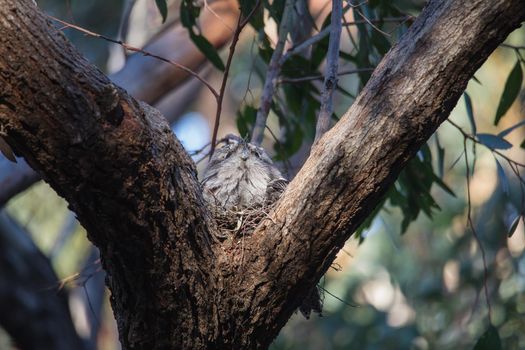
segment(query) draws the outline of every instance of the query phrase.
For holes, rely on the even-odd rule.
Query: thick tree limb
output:
[[[343,14],[342,9],[342,2],[338,0],[332,0],[332,6],[329,44],[328,46],[327,61],[325,69],[325,74],[322,93],[321,94],[321,103],[316,126],[316,131],[314,143],[316,143],[329,128],[333,110],[333,95],[338,83],[338,71],[340,40],[342,25],[342,18]]]
[[[167,64],[163,64],[152,58],[137,54],[130,56],[122,70],[110,76],[111,80],[115,81],[135,97],[151,104],[158,102],[168,93],[186,81],[188,74]],[[150,43],[146,45],[145,50],[154,52],[159,55],[182,63],[195,70],[202,66],[207,60],[204,56],[195,46],[188,37],[187,30],[179,24],[174,24],[155,36]],[[215,13],[208,10],[203,11],[201,18],[201,24],[207,37],[215,47],[219,48],[229,41],[232,34],[228,27],[234,25],[238,13],[237,2],[233,0],[216,0],[209,6]],[[40,180],[40,176],[33,171],[23,160],[18,164],[9,162],[0,155],[0,208],[4,206],[13,196],[23,191],[36,182]],[[180,110],[182,107],[172,106],[170,110]],[[178,101],[179,105],[184,101]],[[169,117],[173,116],[172,112]]]
[[[0,28],[5,34],[0,37],[0,85],[4,87],[4,105],[0,105],[0,122],[7,134],[6,141],[68,201],[100,250],[124,349],[205,348],[263,348],[268,346],[303,298],[326,270],[345,241],[373,209],[406,163],[448,115],[474,72],[495,48],[525,17],[525,8],[520,0],[482,0],[432,0],[403,38],[386,56],[357,100],[340,122],[320,139],[305,165],[290,185],[268,219],[263,221],[253,235],[239,242],[211,243],[208,238],[215,228],[204,207],[193,165],[159,114],[148,106],[136,102],[85,61],[36,11],[29,0],[16,2],[0,0]]]
[[[492,51],[525,19],[525,8],[522,1],[484,1],[437,0],[429,2],[421,14],[396,46],[386,55],[353,105],[338,123],[320,139],[304,166],[288,187],[270,219],[263,222],[253,236],[253,241],[245,245],[257,250],[244,253],[250,258],[245,263],[247,272],[239,277],[238,285],[251,285],[259,288],[243,288],[239,298],[251,301],[244,312],[253,316],[244,329],[248,334],[269,333],[277,334],[301,299],[327,269],[346,240],[374,208],[407,162],[448,116],[470,79]],[[281,293],[267,293],[277,286],[281,289]],[[261,341],[260,346],[267,346],[269,342]],[[259,341],[256,336],[247,343]]]
[[[208,217],[205,211],[193,164],[173,135],[170,128],[157,111],[144,104],[140,104],[119,89],[77,53],[60,32],[52,27],[31,2],[1,0],[0,4],[1,52],[4,59],[0,60],[0,83],[3,88],[3,99],[10,103],[0,105],[0,123],[8,133],[7,140],[18,154],[23,154],[28,162],[62,196],[67,199],[94,243],[99,247],[107,274],[107,282],[112,292],[112,302],[116,315],[124,348],[170,347],[174,344],[189,344],[200,346],[216,339],[218,328],[213,292],[216,288],[216,278],[208,268],[213,265],[213,256],[208,240]]]

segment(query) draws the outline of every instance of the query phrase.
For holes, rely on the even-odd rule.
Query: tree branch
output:
[[[116,82],[137,98],[151,104],[159,102],[161,98],[187,80],[188,75],[168,64],[158,64],[155,59],[138,54],[133,54],[128,59],[122,70],[110,76],[110,79]],[[202,53],[196,48],[187,36],[187,31],[179,25],[171,25],[156,36],[145,46],[144,50],[173,61],[177,61],[193,70],[199,69],[205,63],[206,59]],[[238,12],[236,0],[217,0],[208,6],[217,14],[221,16],[220,20],[208,10],[203,12],[200,19],[205,35],[215,47],[219,48],[227,42],[231,35],[227,27],[229,24],[233,25]],[[0,208],[4,206],[12,197],[21,192],[40,180],[40,176],[31,169],[24,160],[19,160],[19,164],[9,162],[0,156]],[[172,49],[177,46],[177,50]]]
[[[320,139],[303,167],[287,188],[276,208],[244,244],[244,255],[251,257],[243,266],[243,272],[233,284],[241,286],[238,298],[249,301],[244,312],[252,316],[242,327],[247,334],[263,332],[276,335],[305,295],[327,269],[346,240],[372,211],[407,162],[446,118],[460,97],[469,80],[487,57],[525,18],[525,8],[520,0],[511,1],[503,0],[488,2],[480,0],[469,2],[469,7],[461,0],[430,0],[421,14],[400,41],[385,57],[358,98],[337,124]],[[251,339],[263,348],[271,342],[267,340]],[[267,292],[277,288],[279,293]]]
[[[338,78],[338,63],[339,57],[340,39],[342,27],[342,2],[339,0],[332,0],[331,27],[325,72],[325,76],[322,93],[321,94],[321,102],[320,109],[317,121],[314,144],[318,141],[325,132],[329,129],[331,116],[333,112],[333,92],[337,86]]]
[[[266,122],[270,109],[276,82],[280,72],[282,64],[281,59],[286,41],[291,25],[291,12],[294,5],[294,0],[286,0],[279,28],[279,37],[269,63],[265,82],[264,82],[262,95],[260,99],[260,106],[257,112],[256,119],[253,131],[252,130],[251,142],[257,144],[262,144]]]

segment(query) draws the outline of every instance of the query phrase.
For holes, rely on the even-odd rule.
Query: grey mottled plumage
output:
[[[242,210],[248,208],[254,208],[265,205],[269,205],[276,201],[287,185],[287,181],[274,164],[263,148],[256,146],[235,135],[228,135],[223,141],[225,145],[216,150],[202,177],[203,194],[206,201],[215,208]],[[314,287],[306,296],[299,308],[304,317],[309,318],[311,312],[321,313],[322,305],[318,289]]]
[[[217,149],[204,173],[202,181],[204,197],[208,202],[219,206],[225,209],[242,209],[252,207],[256,207],[275,200],[285,187],[287,182],[270,158],[264,149],[248,142],[235,135],[229,135],[224,139],[225,145]]]

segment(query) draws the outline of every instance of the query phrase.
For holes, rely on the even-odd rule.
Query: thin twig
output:
[[[331,30],[328,49],[324,83],[321,95],[321,104],[316,127],[316,133],[314,143],[314,145],[329,128],[330,124],[330,118],[333,112],[333,94],[337,85],[338,79],[338,63],[339,55],[340,39],[342,28],[342,2],[339,0],[332,0],[331,26]]]
[[[123,9],[118,31],[118,39],[125,42],[127,39],[127,37],[129,29],[129,22],[131,14],[132,11],[135,4],[135,0],[126,0],[124,4],[124,8]]]
[[[274,51],[270,60],[261,98],[260,101],[260,107],[257,113],[256,119],[250,142],[260,145],[263,139],[266,122],[269,112],[277,79],[282,66],[281,60],[287,36],[290,30],[291,23],[290,16],[294,2],[293,0],[286,0],[284,9],[279,29],[279,36]]]
[[[320,289],[329,295],[346,305],[352,307],[361,307],[361,305],[355,304],[350,303],[332,293],[328,291],[328,290],[321,286],[319,286]]]
[[[261,0],[258,0],[254,7],[248,15],[244,19],[241,12],[239,16],[238,22],[230,45],[228,57],[219,93],[217,97],[217,108],[215,118],[210,151],[209,156],[210,160],[213,155],[216,146],[218,130],[219,126],[222,109],[222,104],[225,92],[228,77],[236,46],[238,42],[241,33],[243,29],[249,22],[249,21],[259,8],[261,4]]]
[[[354,7],[354,11],[360,15],[371,27],[380,33],[386,36],[390,37],[392,35],[386,32],[385,32],[378,27],[369,19],[358,9]]]
[[[331,28],[330,24],[322,30],[313,36],[296,46],[289,49],[281,58],[280,63],[281,65],[290,57],[302,51],[312,45],[320,41],[330,34]]]
[[[140,53],[145,56],[154,58],[160,60],[169,64],[179,69],[184,71],[197,79],[206,86],[216,99],[218,99],[219,95],[217,91],[204,79],[198,75],[198,74],[187,67],[178,63],[157,55],[152,53],[130,45],[120,40],[116,40],[94,32],[88,30],[70,23],[64,21],[47,14],[46,16],[55,21],[62,24],[67,28],[73,29],[83,33],[89,36],[102,39],[112,43],[118,44],[130,51]]]
[[[398,17],[387,17],[376,19],[359,20],[349,21],[351,22],[345,21],[343,25],[345,27],[352,26],[360,24],[383,23],[390,23],[388,22],[400,23],[404,22],[408,20],[413,20],[414,18],[413,16],[407,15],[408,16]]]
[[[208,2],[208,0],[204,0],[204,6],[206,10],[210,11],[213,15],[215,17],[227,28],[233,33],[234,33],[234,29],[229,26],[219,14],[215,12]]]
[[[278,84],[294,83],[298,83],[308,81],[319,80],[324,78],[324,75],[318,74],[320,75],[315,75],[296,78],[283,78],[278,81]],[[363,72],[370,72],[374,70],[374,68],[360,68],[356,69],[344,70],[338,72],[337,75],[340,76],[348,75]]]
[[[481,252],[483,264],[483,286],[487,305],[488,311],[488,315],[489,323],[492,323],[491,318],[491,306],[489,297],[487,284],[488,278],[488,271],[485,253],[482,243],[478,235],[473,222],[471,213],[472,209],[471,201],[470,184],[470,168],[468,160],[467,144],[467,139],[465,136],[463,144],[463,148],[465,157],[466,170],[467,194],[467,206],[468,204],[467,216],[468,224],[479,247]]]
[[[328,25],[319,32],[308,39],[304,41],[298,45],[288,49],[286,53],[282,56],[280,64],[283,65],[285,61],[294,55],[315,44],[323,39],[328,36],[331,32],[331,25],[332,24]],[[343,13],[350,9],[350,5],[346,5],[342,11]]]
[[[466,132],[458,125],[454,122],[447,118],[447,122],[453,126],[466,138],[478,144],[482,144],[483,145],[476,137]],[[525,168],[525,163],[522,163],[514,160],[510,158],[496,149],[492,149],[484,145],[488,148],[495,154],[496,154],[504,159],[509,162],[511,162],[517,166],[524,168]]]

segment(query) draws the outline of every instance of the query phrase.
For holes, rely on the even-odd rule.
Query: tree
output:
[[[376,207],[403,167],[446,118],[476,70],[486,58],[525,17],[525,9],[519,0],[491,2],[471,1],[468,8],[460,1],[430,1],[401,41],[387,54],[358,98],[341,120],[317,142],[305,164],[270,214],[241,245],[220,243],[211,239],[216,227],[203,203],[194,166],[159,113],[150,107],[133,99],[82,58],[30,1],[11,2],[0,1],[0,27],[3,31],[0,62],[3,91],[0,108],[1,134],[16,154],[21,155],[69,204],[100,250],[123,348],[263,348],[268,346],[305,295],[329,267],[340,247]]]

